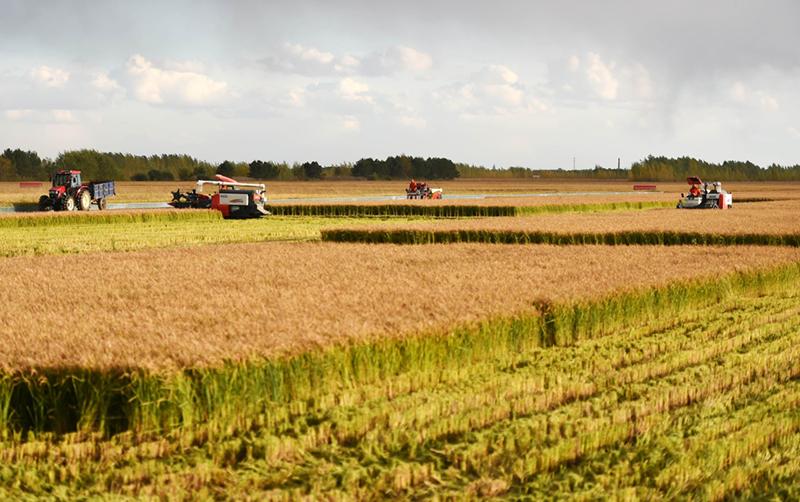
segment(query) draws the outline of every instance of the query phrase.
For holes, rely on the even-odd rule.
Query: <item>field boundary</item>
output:
[[[321,230],[321,241],[335,242],[418,245],[427,244],[470,243],[513,244],[588,245],[698,245],[717,246],[754,245],[800,247],[800,234],[715,234],[695,232],[665,231],[572,232],[526,231],[477,229],[463,230],[373,229],[336,228]]]
[[[0,437],[22,438],[31,433],[101,432],[108,436],[119,432],[156,433],[203,422],[223,429],[241,423],[254,413],[269,413],[271,404],[314,399],[321,395],[414,371],[449,371],[503,353],[519,354],[536,347],[563,346],[627,329],[643,322],[674,317],[740,294],[779,291],[800,282],[800,261],[788,265],[732,274],[698,282],[680,281],[663,286],[618,293],[594,300],[564,303],[536,302],[528,313],[510,317],[502,316],[441,331],[421,333],[403,338],[332,347],[285,358],[224,363],[221,367],[191,368],[180,371],[153,373],[134,368],[95,370],[88,368],[40,368],[0,374]]]

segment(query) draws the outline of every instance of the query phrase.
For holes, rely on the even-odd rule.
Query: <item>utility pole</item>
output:
[[[621,162],[620,157],[618,157],[618,162],[617,167],[618,171],[621,167],[619,166],[621,166]]]
[[[576,168],[576,158],[577,157],[573,156],[573,168],[571,169],[575,170]]]

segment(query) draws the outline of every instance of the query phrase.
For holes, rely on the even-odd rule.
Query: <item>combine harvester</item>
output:
[[[698,177],[688,177],[687,182],[691,187],[688,194],[681,194],[681,200],[677,203],[677,208],[682,209],[728,209],[733,207],[733,199],[732,194],[722,189],[721,182],[705,183]]]
[[[271,214],[266,208],[266,188],[264,184],[242,183],[217,173],[216,180],[197,180],[196,188],[188,192],[183,192],[179,189],[172,193],[173,199],[168,204],[173,207],[178,208],[213,209],[220,211],[225,219],[238,219],[257,218]],[[205,185],[218,186],[218,192],[210,195],[202,193]]]
[[[426,182],[420,182],[418,183],[412,179],[406,191],[406,199],[442,199],[443,193],[443,189],[439,188],[430,188]]]

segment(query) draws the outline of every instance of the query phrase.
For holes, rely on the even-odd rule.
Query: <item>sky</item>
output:
[[[537,169],[615,167],[619,157],[623,168],[648,155],[692,156],[711,161],[748,160],[761,164],[800,164],[800,3],[794,0],[618,1],[260,1],[48,1],[0,0],[0,146],[35,150],[51,158],[66,150],[84,148],[140,154],[185,153],[211,162],[265,160],[335,163],[400,154],[447,157],[457,161],[496,167],[523,166]]]

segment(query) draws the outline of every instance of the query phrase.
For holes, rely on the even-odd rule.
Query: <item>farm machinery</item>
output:
[[[81,179],[81,171],[75,170],[59,170],[52,176],[52,185],[48,194],[40,197],[38,205],[39,209],[44,211],[49,210],[61,211],[88,210],[92,204],[96,204],[99,209],[103,210],[107,208],[107,198],[116,195],[114,181],[106,181],[83,183]]]
[[[727,209],[733,207],[733,199],[732,194],[722,189],[721,182],[705,183],[698,177],[687,177],[687,182],[691,187],[687,194],[681,194],[681,200],[677,203],[677,208],[688,209]]]
[[[442,199],[443,193],[443,189],[439,188],[430,188],[426,182],[416,182],[413,178],[406,190],[406,199]]]
[[[242,183],[217,173],[216,180],[197,180],[196,188],[183,193],[179,189],[172,193],[172,200],[168,204],[173,207],[178,208],[213,209],[220,211],[225,219],[237,219],[256,218],[270,214],[266,207],[266,188],[264,184]],[[208,185],[219,187],[217,193],[211,194],[203,194],[203,187]]]

